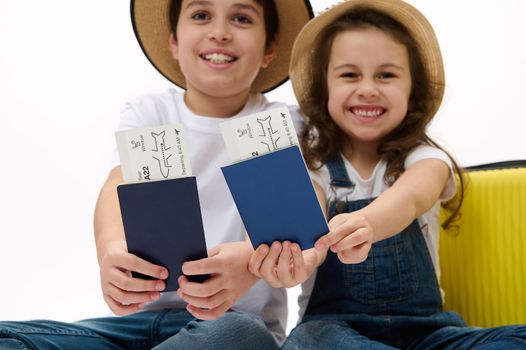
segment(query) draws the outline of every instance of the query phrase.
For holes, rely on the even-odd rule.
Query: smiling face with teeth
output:
[[[266,68],[275,56],[275,48],[273,44],[266,47],[266,38],[263,6],[254,0],[183,0],[181,6],[181,11],[177,25],[176,40],[172,35],[169,45],[172,55],[177,60],[185,78],[187,91],[185,99],[190,108],[198,114],[211,115],[205,111],[207,104],[217,104],[217,99],[221,99],[225,102],[231,100],[231,104],[242,106],[248,97],[252,84],[261,68]]]
[[[341,32],[335,37],[331,48],[329,62],[327,70],[328,108],[330,116],[341,130],[347,135],[351,147],[366,146],[376,148],[384,137],[401,124],[407,113],[411,88],[411,75],[408,55],[406,47],[396,41],[386,33],[374,27],[368,27]]]

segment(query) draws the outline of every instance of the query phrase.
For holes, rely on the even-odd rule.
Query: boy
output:
[[[115,186],[123,182],[119,166],[112,169],[101,191],[95,213],[95,233],[104,299],[113,312],[124,317],[92,319],[69,324],[46,321],[19,323],[0,323],[0,348],[78,349],[171,349],[197,348],[202,349],[278,349],[276,341],[283,341],[286,316],[286,295],[284,290],[274,289],[247,272],[247,264],[253,250],[245,235],[241,220],[219,168],[230,163],[219,130],[219,123],[226,118],[258,112],[279,106],[267,101],[261,93],[272,89],[287,79],[289,55],[295,36],[313,14],[307,0],[179,0],[172,3],[168,0],[132,0],[132,18],[138,40],[147,57],[162,74],[187,91],[181,92],[171,90],[163,94],[145,96],[127,104],[121,115],[121,129],[143,127],[177,122],[184,125],[191,166],[197,179],[209,257],[183,264],[183,272],[188,275],[209,273],[213,276],[204,283],[192,283],[185,276],[180,276],[180,290],[161,294],[168,271],[164,267],[151,264],[127,252]],[[153,280],[131,278],[131,270],[157,278]]]

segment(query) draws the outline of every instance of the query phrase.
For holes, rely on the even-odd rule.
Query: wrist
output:
[[[99,265],[100,265],[103,259],[108,253],[115,252],[127,252],[127,245],[125,240],[115,239],[117,240],[112,240],[106,241],[99,245],[98,253],[98,257]]]

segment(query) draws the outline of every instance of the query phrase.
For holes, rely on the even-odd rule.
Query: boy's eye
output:
[[[210,19],[210,15],[207,13],[203,11],[200,11],[195,13],[190,17],[193,19],[198,21],[202,21]]]
[[[237,15],[233,17],[233,21],[242,24],[248,24],[252,23],[252,21],[250,17],[245,15]]]

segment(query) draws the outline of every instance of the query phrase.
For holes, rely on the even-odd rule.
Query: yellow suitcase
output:
[[[463,316],[468,325],[486,327],[515,324],[526,324],[526,161],[511,161],[468,168],[470,178],[461,212],[461,219],[457,228],[448,228],[446,232],[442,231],[440,239],[441,285],[446,292],[444,310],[455,310]]]

